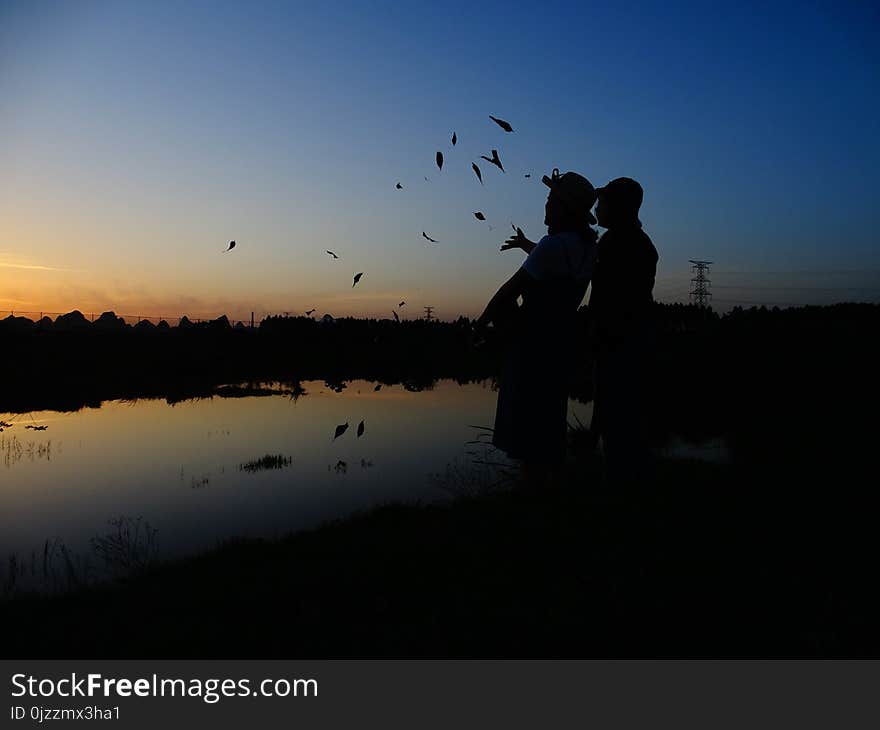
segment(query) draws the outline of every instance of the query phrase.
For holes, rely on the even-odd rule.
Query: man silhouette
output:
[[[644,396],[643,373],[652,338],[652,294],[659,255],[650,238],[642,229],[639,213],[644,191],[639,183],[629,178],[617,178],[597,190],[598,200],[596,211],[598,225],[608,230],[600,237],[589,305],[589,311],[595,335],[595,391],[592,433],[602,437],[609,479],[613,482],[635,482],[647,476],[649,460],[642,413]]]

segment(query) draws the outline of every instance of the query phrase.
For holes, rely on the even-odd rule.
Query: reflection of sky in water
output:
[[[0,435],[0,560],[8,553],[39,551],[47,538],[60,538],[75,551],[87,550],[89,538],[108,530],[107,521],[120,516],[142,517],[158,530],[157,541],[162,553],[182,553],[203,549],[231,536],[274,536],[390,500],[436,499],[445,496],[430,476],[442,472],[449,463],[467,458],[465,444],[478,434],[470,425],[492,426],[496,395],[487,384],[460,385],[445,380],[429,391],[407,392],[400,386],[386,386],[374,393],[372,382],[354,381],[341,393],[332,392],[320,382],[304,383],[307,394],[295,402],[285,397],[218,398],[167,405],[164,401],[114,402],[75,413],[33,413],[36,422],[50,427],[45,431],[24,430],[31,418],[18,416],[15,426]],[[268,454],[294,458],[290,467],[246,473],[238,467]],[[334,443],[332,438],[336,425],[348,421],[350,429]],[[588,422],[590,405],[573,404],[582,421]],[[356,439],[356,426],[364,419],[365,435]],[[340,459],[348,464],[344,474],[333,469]]]

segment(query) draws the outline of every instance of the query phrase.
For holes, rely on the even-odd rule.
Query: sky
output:
[[[875,3],[609,3],[163,2],[0,2],[0,310],[102,312],[145,316],[242,318],[280,312],[387,317],[401,299],[410,318],[430,304],[440,318],[477,315],[496,289],[522,263],[521,251],[498,252],[514,222],[534,241],[541,237],[546,190],[539,178],[554,168],[578,171],[598,186],[619,175],[636,178],[646,190],[641,218],[660,253],[655,299],[687,301],[691,258],[710,260],[715,306],[880,301],[880,256],[876,175],[880,169],[880,7]],[[478,158],[498,148],[505,175]],[[515,131],[508,135],[487,117],[508,119]],[[479,161],[485,184],[481,186],[469,167]],[[446,156],[442,172],[433,163],[438,149]]]

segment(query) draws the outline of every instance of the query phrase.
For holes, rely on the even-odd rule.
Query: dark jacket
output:
[[[659,257],[650,237],[635,223],[630,225],[616,227],[607,231],[599,240],[597,259],[593,275],[589,311],[599,346],[614,346],[642,333],[650,324],[654,285]]]

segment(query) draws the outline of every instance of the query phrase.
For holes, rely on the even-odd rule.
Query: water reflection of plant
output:
[[[196,489],[208,486],[210,483],[210,477],[206,475],[197,478],[196,476],[191,477],[191,483],[190,485],[192,489]]]
[[[31,462],[42,459],[50,462],[53,452],[53,445],[51,440],[41,443],[30,441],[23,442],[15,436],[9,438],[0,435],[0,455],[2,455],[3,463],[7,469],[25,459]],[[60,449],[60,443],[55,447],[56,451]]]

